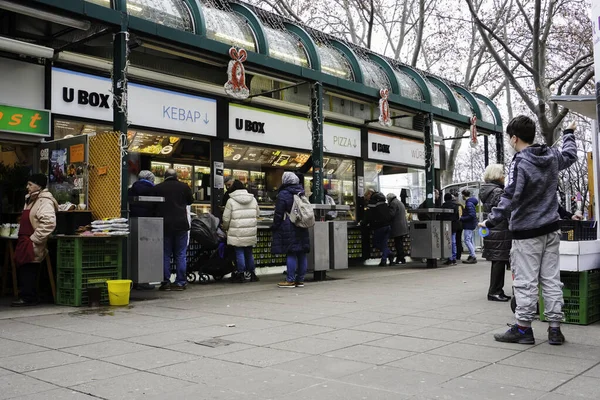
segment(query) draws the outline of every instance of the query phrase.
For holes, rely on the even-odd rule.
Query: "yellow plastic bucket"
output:
[[[132,288],[132,280],[108,280],[107,283],[109,299],[109,304],[112,306],[124,306],[129,304],[130,292]]]

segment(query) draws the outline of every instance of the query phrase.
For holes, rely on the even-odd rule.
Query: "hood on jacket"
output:
[[[483,203],[487,203],[490,196],[491,196],[495,189],[504,189],[504,188],[501,184],[494,182],[488,182],[490,183],[486,183],[482,184],[480,189],[479,196],[480,198]]]
[[[524,149],[514,156],[532,164],[540,168],[546,168],[556,161],[556,156],[550,149],[547,145],[543,145],[535,144]]]
[[[472,203],[476,207],[479,202],[476,197],[472,197],[468,199],[465,201],[465,205],[467,203]]]
[[[304,195],[305,193],[304,187],[299,184],[290,184],[288,185],[283,185],[280,189],[280,191],[287,191],[293,195],[297,194],[300,195],[300,194]]]
[[[59,210],[58,209],[58,203],[51,193],[46,189],[43,189],[38,195],[38,200],[41,199],[45,199],[50,201],[53,203],[55,211]]]
[[[251,203],[254,198],[254,195],[250,194],[246,189],[239,189],[229,194],[229,198],[234,200],[238,203],[244,205]]]
[[[386,197],[387,198],[387,202],[390,203],[395,199],[398,197],[396,195],[392,193],[388,193]]]
[[[377,205],[381,203],[385,203],[386,201],[386,197],[380,192],[375,192],[371,197],[369,203],[371,206]]]

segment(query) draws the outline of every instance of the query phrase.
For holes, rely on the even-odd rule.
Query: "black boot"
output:
[[[253,271],[252,270],[251,275],[250,281],[253,282],[259,282],[260,280],[256,274],[255,275],[255,271]]]
[[[233,283],[243,283],[245,282],[245,278],[244,273],[234,272],[233,274],[232,272],[231,281]]]

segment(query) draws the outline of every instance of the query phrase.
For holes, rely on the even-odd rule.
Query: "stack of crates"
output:
[[[573,324],[586,325],[596,322],[600,320],[600,269],[578,272],[573,272],[561,271],[561,280],[564,284],[563,291],[564,302],[563,311],[565,315],[565,322]],[[540,320],[545,321],[543,313],[544,307],[543,298],[540,291]]]
[[[87,288],[101,287],[101,304],[108,304],[108,296],[106,280],[121,279],[123,238],[103,238],[69,237],[58,239],[57,248],[57,292],[56,303],[60,305],[76,306],[87,305],[88,301]]]
[[[560,227],[562,235],[560,240],[569,241],[582,241],[597,240],[597,230],[596,225],[597,221],[582,221],[564,220],[560,220]]]

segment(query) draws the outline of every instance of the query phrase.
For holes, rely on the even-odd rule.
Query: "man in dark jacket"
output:
[[[186,281],[186,256],[188,240],[188,232],[190,229],[190,224],[188,220],[187,207],[192,204],[193,200],[192,192],[189,186],[182,182],[178,181],[176,171],[172,169],[168,169],[165,173],[165,181],[155,187],[155,191],[156,196],[164,197],[164,203],[158,203],[157,210],[157,215],[163,217],[164,223],[164,275],[162,284],[159,290],[181,290],[185,289]],[[171,272],[170,268],[172,255],[174,259],[177,267],[177,275],[175,285],[170,285]]]
[[[374,192],[370,197],[368,207],[365,214],[365,223],[373,232],[373,245],[382,252],[382,257],[379,266],[386,266],[388,258],[391,265],[394,265],[393,259],[390,255],[388,245],[391,229],[391,215],[390,210],[386,202],[386,198],[381,192]]]
[[[153,203],[135,202],[133,199],[140,196],[154,196],[154,186],[155,176],[151,171],[143,170],[138,174],[138,180],[128,190],[130,218],[145,217],[150,217],[154,216],[155,205]]]
[[[404,249],[404,237],[409,234],[408,224],[406,216],[406,209],[404,204],[392,193],[390,193],[386,196],[388,203],[392,220],[390,236],[394,239],[396,250],[396,258],[395,263],[406,264]]]
[[[454,202],[453,197],[451,193],[446,193],[444,196],[444,202],[440,207],[444,209],[449,209],[453,210],[453,213],[445,213],[440,215],[440,219],[443,221],[451,221],[452,245],[452,255],[443,265],[457,265],[457,238],[456,233],[458,229],[459,223],[459,212],[458,205]]]
[[[475,251],[474,236],[474,232],[477,227],[478,221],[476,209],[478,202],[477,198],[471,197],[471,192],[467,190],[463,190],[462,195],[465,202],[465,210],[460,220],[463,226],[465,243],[469,251],[469,256],[467,260],[462,262],[466,264],[475,264],[477,261]]]

